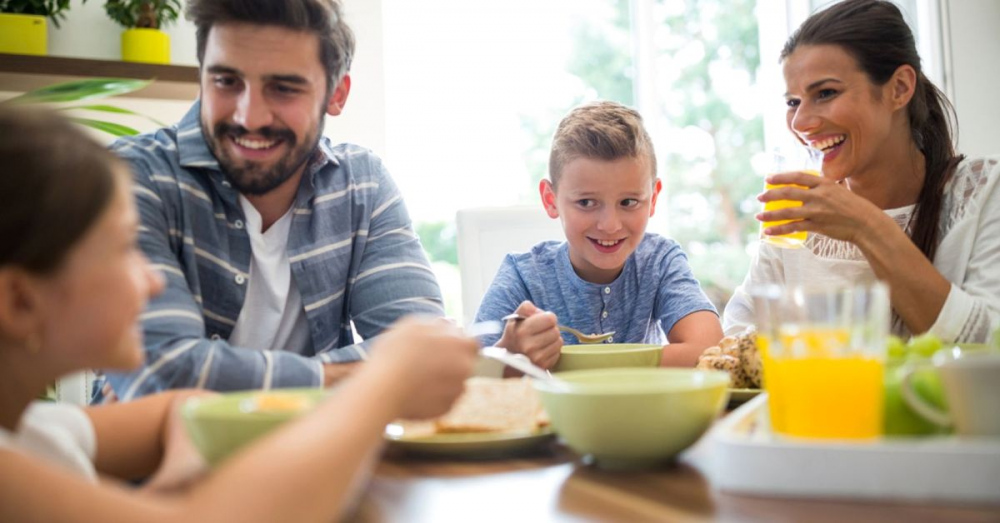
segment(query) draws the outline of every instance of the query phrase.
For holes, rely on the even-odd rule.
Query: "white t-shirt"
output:
[[[89,418],[80,407],[71,404],[36,401],[31,404],[23,415],[15,432],[10,432],[0,426],[0,448],[5,448],[40,458],[46,461],[66,468],[96,483],[97,475],[93,462],[96,452],[96,434]]]
[[[984,342],[1000,322],[1000,156],[967,159],[961,162],[946,187],[940,217],[940,240],[933,265],[951,284],[951,289],[935,322],[929,330],[943,340],[951,342]],[[754,322],[753,302],[747,291],[752,285],[772,283],[787,285],[858,282],[874,278],[874,273],[857,245],[816,234],[810,234],[803,249],[782,249],[762,242],[744,282],[734,293],[724,312],[723,325],[726,334],[737,334]],[[884,211],[903,228],[908,227],[915,205]],[[910,333],[900,321],[895,334],[906,338]]]
[[[262,218],[250,201],[240,195],[239,200],[246,217],[246,229],[250,239],[252,253],[246,298],[236,324],[228,340],[232,345],[265,351],[272,350],[283,350],[304,354],[309,347],[310,342],[308,325],[300,293],[292,278],[287,250],[288,237],[292,219],[291,209],[262,234]]]

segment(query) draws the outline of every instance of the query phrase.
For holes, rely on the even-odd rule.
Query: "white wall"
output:
[[[357,38],[357,52],[352,69],[352,91],[342,116],[327,119],[325,134],[337,142],[352,142],[372,149],[379,154],[385,154],[385,80],[383,61],[382,0],[342,0],[346,11],[345,15]],[[123,29],[108,18],[104,11],[102,1],[96,0],[83,4],[74,0],[60,29],[49,24],[49,55],[110,60],[120,60],[120,35]],[[118,98],[114,104],[141,112],[169,124],[180,119],[193,101],[155,100],[136,98]],[[181,65],[197,65],[195,30],[192,24],[182,19],[164,29],[171,37],[171,63]],[[145,120],[128,119],[124,122],[143,130],[152,130],[157,126]],[[0,99],[14,95],[0,86]],[[107,141],[107,135],[94,135]]]
[[[50,21],[48,29],[48,55],[113,60],[120,60],[120,35],[123,29],[109,18],[104,11],[104,2],[100,0],[92,0],[84,4],[77,1],[72,2],[65,21],[58,30]],[[182,65],[197,65],[195,49],[194,27],[182,17],[178,22],[162,29],[171,37],[171,63]]]
[[[959,151],[970,156],[1000,154],[1000,98],[996,95],[1000,82],[1000,0],[945,0],[942,7],[947,11],[945,22],[945,42],[950,44],[946,49],[946,79],[959,121]]]

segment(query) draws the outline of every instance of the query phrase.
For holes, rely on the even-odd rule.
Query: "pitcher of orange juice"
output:
[[[808,147],[798,147],[794,149],[775,149],[772,153],[771,164],[768,170],[769,174],[776,174],[796,171],[821,176],[820,170],[822,165],[822,152]],[[800,231],[787,234],[770,236],[763,233],[766,228],[791,222],[793,220],[781,220],[777,221],[761,222],[760,235],[761,240],[776,246],[784,248],[800,248],[807,238],[807,231]],[[767,201],[764,206],[765,212],[801,206],[803,202],[792,200]],[[785,186],[765,183],[765,191]]]
[[[772,430],[780,434],[806,438],[867,439],[879,437],[882,431],[883,379],[886,339],[889,328],[889,302],[887,288],[881,282],[851,286],[822,288],[766,286],[752,289],[758,333],[758,345],[762,351],[764,387],[768,393],[768,404]]]

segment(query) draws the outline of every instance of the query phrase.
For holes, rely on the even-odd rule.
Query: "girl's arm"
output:
[[[459,394],[476,360],[477,341],[456,335],[456,328],[443,322],[408,322],[385,332],[377,342],[385,346],[372,351],[372,359],[313,412],[268,435],[237,454],[201,482],[182,493],[170,496],[132,491],[115,485],[91,484],[59,468],[19,454],[0,450],[0,521],[86,521],[213,522],[328,521],[336,517],[371,470],[380,449],[385,425],[396,417],[423,418],[443,414]]]
[[[173,412],[185,398],[206,393],[196,390],[176,390],[148,396],[134,401],[87,408],[85,412],[92,422],[98,444],[95,459],[95,467],[102,474],[126,480],[143,479],[154,473],[161,463],[168,440],[169,421]]]

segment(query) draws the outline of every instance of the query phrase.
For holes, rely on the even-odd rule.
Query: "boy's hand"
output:
[[[524,354],[536,365],[545,369],[550,369],[556,364],[559,358],[563,344],[563,340],[557,327],[557,318],[555,314],[541,310],[528,300],[519,305],[515,312],[527,319],[516,321],[508,321],[505,326],[503,335],[496,345],[513,352]]]

